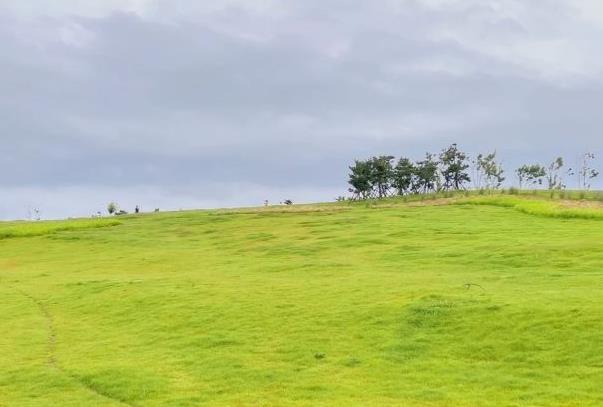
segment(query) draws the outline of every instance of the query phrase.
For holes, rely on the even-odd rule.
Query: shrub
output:
[[[118,204],[114,202],[110,202],[107,206],[107,211],[110,215],[115,214],[118,212],[119,208]]]

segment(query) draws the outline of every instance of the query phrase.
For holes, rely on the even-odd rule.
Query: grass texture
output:
[[[576,207],[568,207],[558,201],[553,200],[529,199],[511,196],[499,195],[497,196],[473,197],[456,201],[457,204],[483,205],[487,205],[511,208],[526,214],[539,216],[570,219],[588,219],[603,220],[603,210],[600,208]]]
[[[39,236],[52,234],[57,232],[106,227],[119,225],[121,222],[114,219],[76,219],[78,220],[58,221],[30,222],[4,222],[0,223],[0,239]]]
[[[381,204],[355,203],[246,210],[175,212],[105,220],[0,225],[0,232],[13,236],[0,242],[0,406],[555,406],[603,406],[603,224],[597,209],[567,208],[541,197],[507,196],[462,196],[434,205],[393,200]]]

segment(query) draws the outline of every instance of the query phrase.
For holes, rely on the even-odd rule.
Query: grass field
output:
[[[285,208],[161,213],[108,220],[0,224],[0,406],[544,406],[603,406],[603,208],[564,204],[537,196],[473,196],[420,202],[343,203]]]

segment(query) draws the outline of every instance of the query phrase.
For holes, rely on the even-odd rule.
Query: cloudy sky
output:
[[[297,202],[329,200],[346,192],[347,165],[354,159],[384,153],[420,158],[425,151],[437,151],[453,141],[472,154],[497,149],[510,173],[517,164],[529,161],[545,162],[562,153],[571,164],[585,150],[599,154],[603,168],[603,3],[599,0],[371,0],[2,0],[0,6],[0,219],[26,218],[29,208],[39,207],[46,218],[89,215],[114,200],[130,211],[136,203],[148,210],[253,205],[290,198]]]

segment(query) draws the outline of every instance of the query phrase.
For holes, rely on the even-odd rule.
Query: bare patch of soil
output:
[[[567,208],[590,209],[603,209],[603,203],[598,201],[578,200],[560,200],[559,203],[561,207]]]

